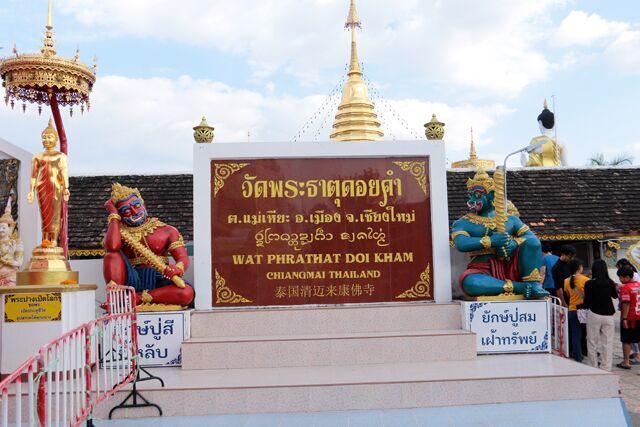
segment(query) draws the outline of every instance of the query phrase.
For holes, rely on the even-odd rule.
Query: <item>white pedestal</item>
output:
[[[138,344],[139,361],[141,366],[182,366],[182,342],[190,337],[190,324],[191,310],[183,310],[181,311],[151,312],[142,312],[137,314]]]
[[[0,288],[0,337],[2,345],[0,349],[0,372],[5,375],[12,372],[37,351],[41,347],[69,331],[85,323],[95,319],[95,295],[96,285],[80,285],[76,287],[54,285],[50,286],[21,286]],[[53,300],[59,297],[58,301],[38,302],[46,299]],[[59,308],[59,315],[51,314]]]
[[[492,301],[462,302],[463,327],[476,334],[476,345],[478,354],[515,353],[551,353],[549,307],[547,300],[522,300],[520,301]]]

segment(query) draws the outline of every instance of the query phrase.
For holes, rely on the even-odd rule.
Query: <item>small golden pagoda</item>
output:
[[[470,154],[469,159],[455,162],[452,163],[452,168],[468,168],[479,169],[481,168],[485,170],[490,169],[495,169],[495,161],[491,160],[478,159],[476,153],[475,146],[473,138],[473,131],[471,127],[470,150]]]
[[[374,104],[369,98],[367,86],[363,79],[358,59],[355,29],[361,27],[361,23],[357,14],[355,0],[351,0],[349,12],[345,28],[351,28],[351,55],[347,81],[343,89],[341,101],[336,114],[330,139],[334,141],[375,141],[382,140],[384,134],[380,127],[380,122],[374,110]]]

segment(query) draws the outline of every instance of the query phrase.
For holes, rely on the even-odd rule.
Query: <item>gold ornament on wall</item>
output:
[[[251,303],[252,301],[238,294],[232,290],[227,286],[224,278],[215,269],[216,300],[216,303],[229,303],[233,304],[238,303]]]
[[[207,122],[205,116],[203,116],[200,125],[193,127],[194,132],[193,136],[195,141],[198,143],[211,143],[214,138],[214,127],[210,126]]]
[[[395,161],[394,164],[400,167],[403,171],[408,172],[417,180],[420,187],[426,196],[428,194],[427,184],[426,169],[426,162],[422,161],[407,162],[399,161]]]
[[[218,191],[224,187],[224,181],[229,178],[233,174],[250,164],[248,163],[230,163],[226,164],[215,164],[214,175],[214,197],[217,195]]]
[[[442,140],[444,137],[444,129],[445,123],[441,122],[437,119],[435,112],[434,113],[431,120],[424,125],[426,138],[429,140]]]
[[[427,263],[425,270],[421,273],[419,279],[415,285],[411,288],[405,291],[396,297],[396,299],[403,299],[416,298],[431,297],[430,270],[430,265]]]

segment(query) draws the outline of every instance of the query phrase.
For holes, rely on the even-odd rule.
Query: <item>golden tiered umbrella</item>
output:
[[[90,67],[80,62],[78,51],[73,59],[58,56],[54,47],[51,11],[51,0],[49,0],[47,21],[44,44],[39,53],[29,54],[18,54],[17,49],[13,48],[13,56],[0,60],[0,76],[6,91],[5,102],[13,107],[17,103],[23,103],[23,111],[28,103],[37,103],[41,112],[42,104],[50,105],[60,141],[60,151],[67,154],[67,139],[65,134],[59,106],[68,106],[72,115],[74,106],[79,106],[82,112],[90,107],[89,96],[96,78],[96,66]]]
[[[77,50],[73,59],[58,56],[54,47],[51,8],[51,0],[49,0],[44,44],[39,53],[27,54],[19,54],[14,45],[13,55],[0,60],[0,75],[5,92],[5,103],[13,108],[16,103],[21,103],[24,112],[28,103],[38,104],[38,111],[42,112],[42,105],[49,105],[54,119],[60,143],[60,152],[68,154],[67,140],[60,112],[60,105],[68,107],[72,116],[74,106],[79,106],[82,113],[90,108],[89,96],[96,78],[96,65],[89,67],[79,61],[79,54]],[[67,252],[66,202],[63,206],[63,220],[60,241],[66,255]]]

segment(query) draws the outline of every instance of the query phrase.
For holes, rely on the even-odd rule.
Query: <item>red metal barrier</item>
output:
[[[22,425],[24,418],[29,426],[77,426],[89,418],[98,405],[134,379],[137,372],[137,336],[134,289],[129,287],[108,287],[109,313],[105,316],[77,327],[44,346],[40,350],[0,383],[1,426],[6,427],[10,424]],[[28,386],[25,394],[21,383],[26,376]]]

